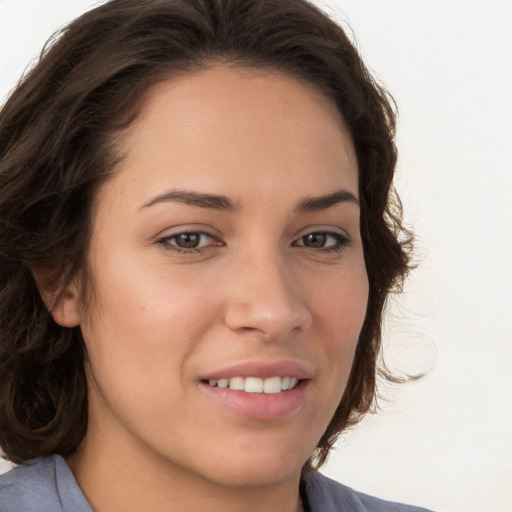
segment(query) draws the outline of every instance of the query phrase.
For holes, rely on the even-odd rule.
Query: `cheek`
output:
[[[112,265],[96,266],[95,279],[97,283],[95,299],[89,313],[82,320],[82,330],[88,352],[91,368],[96,380],[108,382],[109,389],[116,389],[136,395],[144,393],[149,387],[165,389],[170,385],[169,375],[175,375],[177,382],[183,373],[183,364],[199,341],[207,323],[211,323],[218,309],[213,300],[207,300],[208,280],[190,280],[190,275],[183,272],[174,272],[171,280],[164,266],[125,262],[121,265],[117,259]]]
[[[360,333],[366,313],[368,294],[368,283],[364,266],[356,265],[345,272],[337,271],[328,279],[323,280],[323,285],[314,287],[315,292],[310,294],[310,305],[315,323],[313,327],[314,340],[307,339],[309,355],[318,365],[321,370],[319,377],[313,384],[318,394],[318,398],[308,420],[316,436],[315,443],[322,436],[342,399],[349,378]]]
[[[316,291],[311,295],[310,304],[313,315],[321,325],[330,330],[332,336],[336,339],[353,340],[357,341],[366,313],[369,289],[366,271],[363,265],[352,266],[345,272],[335,273],[331,276],[327,276],[323,279],[322,286],[310,287]]]
[[[314,295],[314,317],[317,323],[319,334],[327,359],[325,363],[331,370],[326,374],[333,376],[333,393],[343,391],[350,373],[359,337],[366,314],[369,290],[367,276],[364,266],[360,265],[343,276],[334,277],[326,281],[325,286]]]

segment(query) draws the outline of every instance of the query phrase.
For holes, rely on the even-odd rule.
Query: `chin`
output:
[[[250,466],[245,462],[238,467],[231,467],[221,474],[217,473],[214,479],[217,483],[227,487],[242,488],[256,488],[276,486],[286,481],[300,477],[302,466],[301,464],[290,464],[290,462],[285,460],[277,464],[263,465],[254,465]]]
[[[271,487],[292,479],[300,477],[302,468],[307,460],[308,455],[299,456],[296,449],[292,456],[288,453],[280,453],[276,450],[266,455],[260,452],[251,454],[242,451],[232,452],[227,455],[221,463],[212,468],[211,479],[222,485],[229,487],[242,487],[246,488],[257,487]]]

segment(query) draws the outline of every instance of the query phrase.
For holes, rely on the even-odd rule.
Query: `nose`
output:
[[[229,329],[239,332],[251,332],[259,335],[265,340],[271,342],[278,342],[287,339],[295,333],[305,330],[311,325],[312,317],[300,290],[300,285],[294,277],[290,269],[286,269],[286,262],[276,255],[264,256],[260,253],[257,257],[239,263],[233,271],[230,289],[230,295],[225,312],[225,323]]]

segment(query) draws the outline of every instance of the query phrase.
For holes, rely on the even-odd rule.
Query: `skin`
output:
[[[79,286],[71,285],[53,313],[57,323],[81,326],[87,349],[86,367],[89,389],[89,424],[85,442],[68,463],[95,512],[126,511],[296,511],[300,471],[330,421],[346,386],[367,304],[368,286],[359,228],[359,205],[347,195],[358,196],[358,168],[351,136],[334,104],[314,88],[274,72],[242,70],[219,65],[158,85],[149,92],[141,115],[125,134],[124,157],[115,176],[99,188],[88,262],[93,296],[89,309],[80,304]],[[290,413],[275,419],[251,419],[238,414],[209,398],[200,381],[207,373],[241,362],[269,363],[283,360],[297,362],[310,372],[302,402]],[[225,196],[235,209],[193,205],[162,195],[176,190]],[[176,233],[200,233],[200,246],[188,252],[178,251]],[[333,204],[299,209],[305,199],[329,195],[341,190],[345,193]],[[306,235],[321,232],[335,232],[315,238],[317,246]]]

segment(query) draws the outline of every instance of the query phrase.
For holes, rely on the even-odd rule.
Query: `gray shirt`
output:
[[[0,476],[0,512],[93,512],[64,459],[58,455],[34,460],[5,474]],[[423,509],[381,500],[352,490],[312,470],[304,479],[305,489],[310,512],[429,512]]]

